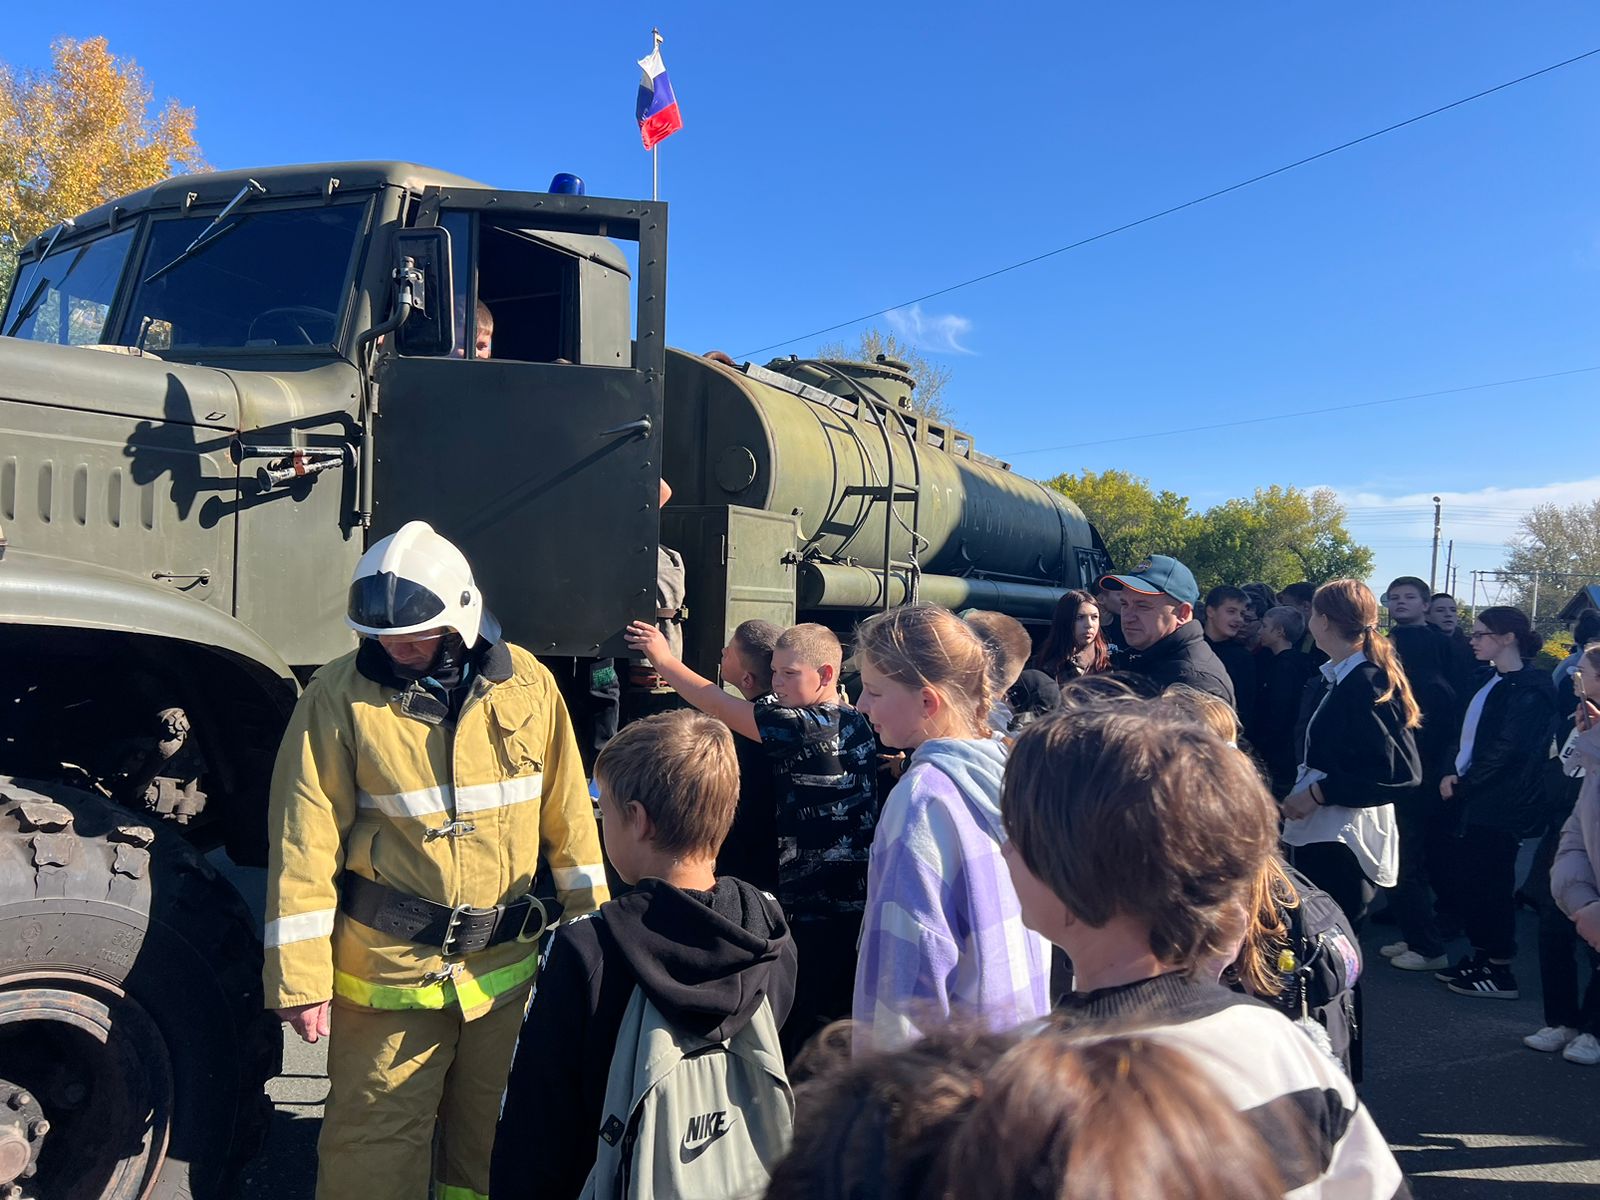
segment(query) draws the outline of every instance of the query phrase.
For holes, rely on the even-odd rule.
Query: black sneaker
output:
[[[1485,964],[1482,968],[1451,982],[1448,990],[1461,995],[1508,1000],[1517,1000],[1520,994],[1516,980],[1508,965],[1496,964]]]
[[[1453,983],[1485,970],[1487,960],[1475,952],[1463,957],[1452,966],[1436,972],[1434,977],[1441,982]]]

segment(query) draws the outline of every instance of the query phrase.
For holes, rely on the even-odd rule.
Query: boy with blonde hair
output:
[[[960,615],[983,641],[991,663],[990,680],[992,696],[989,721],[993,731],[1003,734],[1014,732],[1060,704],[1060,689],[1054,678],[1040,670],[1026,668],[1034,652],[1032,638],[1023,624],[1010,615],[988,610],[967,610]]]
[[[586,918],[559,928],[518,1044],[495,1142],[490,1193],[500,1199],[576,1200],[596,1162],[596,1132],[602,1130],[608,1081],[627,1007],[637,987],[676,1029],[715,1041],[735,1038],[767,1002],[776,1023],[784,1023],[794,989],[797,957],[784,915],[773,898],[744,881],[715,873],[715,862],[738,805],[738,772],[733,740],[723,723],[681,708],[631,723],[603,748],[594,766],[606,853],[615,871],[634,888]]]
[[[626,632],[629,645],[648,656],[664,680],[688,703],[762,746],[774,771],[778,852],[778,898],[791,922],[802,965],[791,1017],[783,1032],[785,1054],[791,1059],[808,1038],[829,1021],[851,1013],[857,944],[866,898],[867,863],[879,810],[876,777],[876,740],[867,719],[841,700],[838,683],[843,650],[835,633],[820,624],[798,624],[781,633],[772,652],[772,695],[754,701],[735,696],[693,671],[675,656],[655,626],[635,621]]]

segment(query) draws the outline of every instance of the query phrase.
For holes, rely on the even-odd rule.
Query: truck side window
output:
[[[0,329],[22,339],[71,345],[99,343],[134,232],[130,229],[52,253],[46,260],[22,267],[14,287],[4,322]]]
[[[478,299],[486,304],[493,316],[493,358],[531,362],[581,361],[578,321],[579,258],[553,243],[549,236],[480,219],[480,242],[477,255]]]

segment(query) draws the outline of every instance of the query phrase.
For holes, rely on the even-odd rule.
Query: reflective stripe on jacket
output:
[[[441,719],[443,708],[419,687],[377,682],[359,669],[354,652],[319,670],[296,707],[278,754],[270,800],[265,985],[268,1006],[280,1009],[339,997],[379,1009],[460,1007],[469,1020],[532,979],[538,965],[535,944],[513,941],[447,960],[437,947],[393,940],[338,911],[339,879],[346,870],[438,903],[484,907],[513,902],[528,893],[541,862],[547,864],[568,918],[592,911],[608,898],[596,824],[570,721],[551,674],[526,651],[502,642],[486,651],[455,723]],[[471,824],[471,831],[448,837],[437,832],[454,821]]]

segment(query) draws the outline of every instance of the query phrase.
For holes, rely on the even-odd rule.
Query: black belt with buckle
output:
[[[528,895],[511,904],[482,908],[464,905],[451,906],[416,897],[356,874],[346,873],[341,886],[340,909],[364,926],[406,941],[436,947],[446,956],[468,954],[511,941],[536,942],[559,921],[564,907],[553,898]]]

